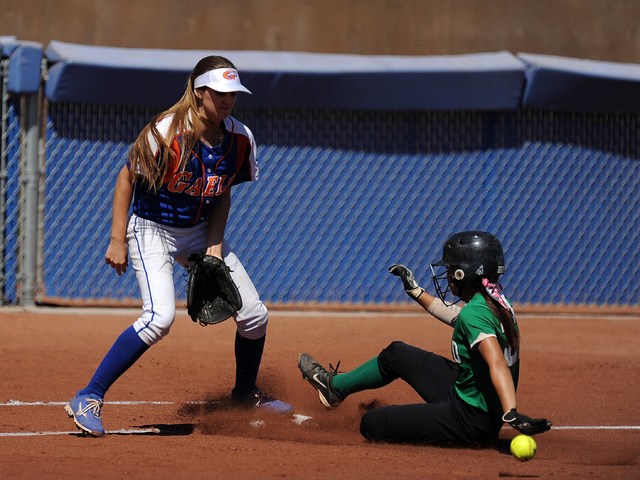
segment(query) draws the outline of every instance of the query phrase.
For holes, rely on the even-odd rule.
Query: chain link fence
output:
[[[1,304],[15,304],[18,300],[18,289],[20,265],[19,232],[20,221],[19,216],[21,199],[20,178],[20,117],[19,98],[10,98],[7,89],[7,80],[8,60],[1,60],[0,65],[1,72],[0,83],[0,94],[1,100],[0,113],[1,117],[0,124],[0,216],[2,227],[0,234],[0,298]]]
[[[422,284],[429,285],[429,263],[439,255],[443,241],[452,231],[482,229],[494,232],[503,241],[508,266],[504,282],[513,301],[533,303],[630,305],[640,303],[639,266],[640,145],[638,116],[524,110],[515,112],[382,112],[304,110],[238,110],[235,115],[253,130],[259,145],[260,181],[235,188],[227,237],[252,276],[265,301],[274,303],[309,302],[369,303],[406,302],[406,297],[386,268],[399,261],[411,267]],[[109,240],[112,190],[115,178],[137,133],[158,109],[91,105],[52,104],[49,108],[46,149],[44,264],[43,284],[38,298],[43,302],[135,302],[139,292],[132,271],[118,278],[102,259]],[[175,278],[180,299],[184,299],[185,272],[178,267]]]

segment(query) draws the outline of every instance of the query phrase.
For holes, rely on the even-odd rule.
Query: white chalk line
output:
[[[640,430],[640,426],[634,425],[618,425],[604,426],[606,425],[598,426],[599,425],[591,426],[556,426],[552,426],[552,430]]]
[[[0,432],[0,437],[4,438],[11,437],[57,436],[66,435],[84,436],[84,434],[77,429],[72,431],[53,431],[31,432]],[[552,430],[640,430],[640,426],[622,426],[561,426],[553,427]],[[106,432],[107,434],[134,435],[156,435],[161,433],[161,430],[157,428],[137,428],[129,429],[111,430]],[[312,417],[297,414],[293,414],[292,422],[298,425],[300,425]],[[254,428],[262,428],[268,424],[263,420],[256,420],[249,423]]]
[[[105,401],[104,404],[119,405],[174,405],[186,403],[187,404],[211,404],[216,402],[198,401],[179,402],[167,401]],[[30,406],[64,406],[69,402],[49,402],[41,401],[27,402],[11,399],[7,402],[0,402],[0,407]]]
[[[640,430],[640,425],[554,425],[551,430],[629,430],[633,431]],[[201,405],[214,404],[214,401],[187,401],[183,402],[167,401],[104,401],[105,405],[178,405],[182,404]],[[51,401],[36,401],[28,402],[10,399],[6,402],[0,402],[0,407],[23,407],[46,406],[64,406],[69,402]],[[79,434],[78,430],[73,431],[47,432],[0,432],[0,437],[17,437]],[[131,429],[115,430],[107,432],[113,434],[124,434],[128,435],[137,434],[158,434],[160,431],[156,428],[141,428],[139,429]],[[300,425],[313,418],[309,416],[293,413],[291,421],[297,425]],[[249,423],[255,428],[259,428],[265,426],[266,422],[262,420],[258,420]]]
[[[113,405],[167,405],[190,404],[199,405],[216,403],[211,401],[190,401],[184,402],[162,401],[111,401],[103,403]],[[32,432],[0,432],[0,437],[21,437],[44,436],[67,435],[83,435],[78,429],[71,431],[54,431]],[[69,402],[49,401],[41,401],[27,402],[11,399],[6,402],[0,402],[0,407],[22,407],[45,406],[64,406]],[[124,429],[107,431],[108,434],[135,435],[138,434],[161,434],[161,429],[152,427],[150,428],[140,428]],[[297,425],[301,425],[313,417],[295,413],[291,415],[291,422]],[[250,425],[255,428],[259,428],[268,424],[263,420],[250,421]]]
[[[72,431],[55,431],[33,432],[0,432],[0,437],[21,437],[44,436],[74,435],[78,436],[82,436],[86,435],[77,429]],[[135,435],[136,434],[158,434],[162,431],[156,428],[142,428],[140,429],[124,429],[107,431],[108,434]]]

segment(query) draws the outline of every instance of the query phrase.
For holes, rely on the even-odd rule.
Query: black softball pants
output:
[[[361,434],[370,441],[401,443],[425,443],[447,445],[477,445],[495,442],[502,424],[500,419],[492,419],[489,414],[469,405],[458,397],[453,388],[458,372],[458,365],[444,357],[401,342],[397,341],[392,343],[382,351],[378,358],[379,368],[384,377],[393,380],[399,378],[407,382],[426,402],[419,404],[386,406],[369,411],[362,416],[360,428]]]

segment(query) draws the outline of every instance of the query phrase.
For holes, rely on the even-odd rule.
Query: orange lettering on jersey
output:
[[[177,171],[179,166],[181,154],[179,142],[174,138],[170,146],[170,151],[168,156],[168,160],[163,180],[164,183],[168,183],[171,178]],[[158,154],[158,155],[162,155],[162,148]]]
[[[211,196],[220,195],[223,191],[224,183],[226,176],[211,176],[207,178],[207,181],[203,191],[203,196]]]
[[[189,185],[188,181],[192,178],[192,173],[184,171],[177,173],[169,180],[167,185],[167,189],[172,192],[178,193],[182,193]]]
[[[201,191],[202,185],[202,178],[198,178],[191,187],[187,189],[184,193],[193,196],[199,196]]]
[[[203,196],[211,196],[215,195],[217,189],[220,182],[220,177],[218,176],[211,176],[207,177],[206,185],[204,187],[203,192]]]

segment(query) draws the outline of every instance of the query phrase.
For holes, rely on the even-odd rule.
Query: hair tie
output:
[[[490,282],[487,278],[482,278],[482,284],[489,296],[499,303],[502,307],[512,312],[513,314],[513,309],[509,303],[506,299],[503,293],[503,288],[499,282],[494,283]]]

